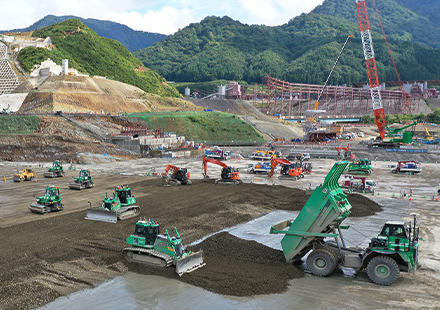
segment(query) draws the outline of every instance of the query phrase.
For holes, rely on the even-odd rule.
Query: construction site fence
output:
[[[218,141],[211,140],[209,141],[194,141],[198,144],[203,143],[206,145],[226,146],[260,146],[265,143],[261,143],[261,141],[251,141],[247,140],[231,141],[222,141],[218,140]]]

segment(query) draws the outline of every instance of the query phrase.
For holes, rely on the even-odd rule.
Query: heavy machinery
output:
[[[132,246],[123,250],[124,257],[130,262],[140,263],[163,268],[171,266],[176,266],[176,273],[180,276],[184,273],[188,273],[204,266],[203,257],[203,251],[194,252],[186,252],[176,228],[174,228],[174,236],[171,236],[166,229],[164,234],[160,234],[160,226],[158,222],[153,220],[144,220],[136,222],[135,232],[127,238],[127,244]]]
[[[37,175],[33,168],[25,168],[19,171],[17,169],[17,173],[14,173],[13,177],[13,181],[15,182],[32,181],[37,178]]]
[[[390,170],[393,173],[420,173],[422,170],[421,164],[417,161],[399,161],[397,164],[391,165]]]
[[[279,179],[287,179],[296,180],[304,177],[304,175],[301,163],[297,162],[298,163],[293,163],[285,159],[280,158],[272,157],[271,162],[271,169],[269,173],[269,177],[273,177],[275,167],[279,164],[281,164],[282,165],[280,173]]]
[[[357,174],[368,175],[372,173],[372,169],[371,160],[364,158],[362,159],[358,159],[352,162],[347,166],[347,170],[346,173],[353,174]]]
[[[44,177],[48,178],[63,177],[65,176],[65,173],[63,169],[62,163],[58,160],[53,162],[52,166],[48,168],[48,171],[44,172]]]
[[[374,180],[367,180],[366,177],[358,177],[350,175],[345,175],[345,179],[343,179],[341,186],[343,188],[350,189],[348,190],[352,191],[367,193],[372,193],[377,186],[377,185]]]
[[[239,172],[238,168],[231,167],[222,162],[221,161],[204,156],[202,165],[203,173],[204,178],[210,178],[207,174],[207,163],[212,163],[218,165],[220,165],[222,168],[221,174],[221,178],[216,180],[215,182],[216,184],[220,184],[237,185],[242,183],[242,182],[239,177]]]
[[[162,174],[164,186],[168,185],[175,186],[182,185],[180,184],[187,185],[191,185],[192,183],[190,179],[190,173],[186,168],[182,168],[172,165],[168,164],[166,168],[164,173]],[[171,174],[169,175],[170,170],[171,170]],[[170,176],[168,179],[168,175]]]
[[[87,211],[87,215],[84,219],[99,221],[109,222],[113,223],[117,223],[117,220],[123,220],[134,217],[140,214],[140,207],[136,205],[136,201],[135,197],[131,195],[131,188],[124,186],[119,186],[115,188],[115,192],[112,197],[107,197],[107,193],[106,191],[104,199],[101,204],[98,208],[92,208],[90,203],[90,207]]]
[[[37,201],[36,203],[32,203],[29,207],[29,210],[35,213],[43,214],[47,214],[49,212],[60,211],[64,209],[64,205],[61,202],[61,197],[59,192],[59,188],[54,186],[48,186],[45,190],[44,196],[36,197]]]
[[[74,182],[69,183],[69,187],[70,189],[74,189],[81,190],[87,188],[91,188],[95,185],[92,179],[91,170],[81,169],[78,177],[74,177]]]
[[[346,168],[348,161],[335,163],[322,184],[316,188],[294,221],[288,220],[271,227],[270,234],[284,234],[281,243],[285,258],[288,263],[300,262],[307,253],[306,264],[311,273],[318,276],[327,276],[333,273],[337,265],[367,271],[368,276],[374,283],[382,285],[389,285],[395,281],[401,271],[415,271],[418,266],[418,251],[419,229],[416,225],[416,217],[415,213],[413,225],[395,221],[386,222],[378,237],[371,239],[368,248],[348,248],[340,230],[350,228],[340,224],[351,214],[351,206],[346,195],[338,184],[338,179]],[[334,242],[329,241],[330,238],[334,238]]]
[[[338,153],[338,157],[341,159],[347,159],[352,158],[353,160],[355,156],[351,152],[349,149],[349,145],[348,147],[335,147]],[[343,151],[345,152],[342,152]]]

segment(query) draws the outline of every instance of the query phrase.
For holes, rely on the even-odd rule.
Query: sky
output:
[[[120,0],[0,0],[0,30],[10,30],[20,28],[26,28],[47,15],[72,15],[84,18],[93,18],[121,23],[135,30],[139,30],[170,35],[190,24],[199,22],[208,16],[227,16],[242,23],[250,25],[254,24],[272,26],[282,25],[291,19],[303,13],[308,13],[318,5],[322,4],[324,0],[207,0]]]

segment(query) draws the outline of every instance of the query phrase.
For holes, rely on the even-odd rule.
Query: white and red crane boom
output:
[[[386,124],[385,115],[380,92],[380,88],[375,59],[370,28],[366,4],[364,0],[356,0],[357,11],[364,54],[369,82],[370,92],[372,100],[375,119],[381,138],[383,139],[385,135],[385,128]]]

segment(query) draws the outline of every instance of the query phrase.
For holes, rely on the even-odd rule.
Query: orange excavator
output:
[[[272,177],[274,173],[275,168],[278,164],[282,165],[281,172],[281,176],[280,174],[279,179],[287,179],[296,180],[300,178],[304,178],[304,174],[303,169],[301,163],[293,163],[288,160],[280,158],[272,157],[271,160],[271,169],[269,173],[269,177]]]
[[[190,179],[190,174],[187,170],[186,168],[182,168],[172,165],[168,164],[166,168],[164,173],[162,174],[163,180],[163,185],[165,186],[169,185],[173,186],[184,185],[191,185],[192,183]],[[168,179],[168,173],[171,171],[170,177]]]
[[[338,156],[342,158],[343,159],[354,159],[355,157],[355,155],[351,153],[350,149],[349,151],[349,146],[347,147],[335,147],[335,148],[338,152]],[[344,151],[343,153],[340,151]]]
[[[223,162],[215,159],[204,156],[203,159],[203,174],[204,178],[210,178],[207,174],[207,164],[210,163],[218,165],[222,167],[221,176],[221,178],[216,180],[215,183],[218,184],[226,184],[237,185],[242,183],[242,182],[239,178],[239,173],[238,168],[234,168],[229,166]]]

